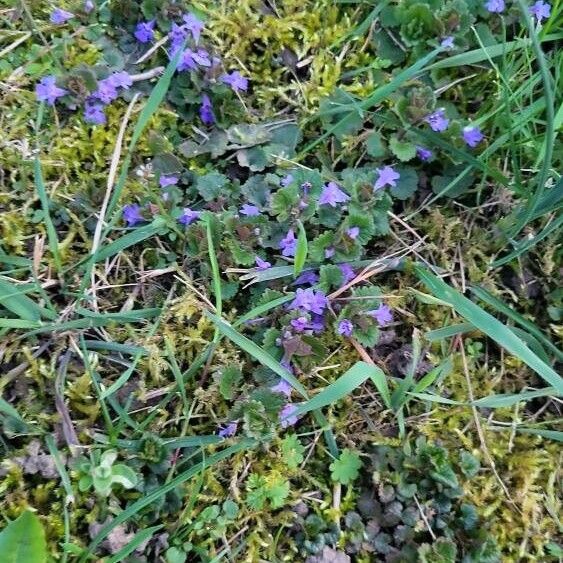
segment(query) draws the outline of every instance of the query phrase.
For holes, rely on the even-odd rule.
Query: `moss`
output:
[[[227,66],[239,67],[242,63],[244,72],[250,76],[256,102],[262,108],[272,107],[272,113],[288,105],[306,112],[314,112],[322,98],[328,96],[341,81],[345,72],[372,65],[377,68],[378,62],[368,45],[355,40],[340,44],[340,40],[348,34],[351,28],[351,19],[349,10],[319,0],[307,1],[307,8],[301,0],[287,0],[271,8],[258,0],[243,0],[239,2],[228,2],[212,8],[203,3],[196,5],[209,16],[210,33],[217,43],[217,50],[222,53]],[[350,92],[363,96],[373,90],[374,84],[370,73],[360,74],[343,87]]]
[[[439,407],[433,409],[427,421],[419,426],[418,430],[430,439],[441,441],[452,453],[464,448],[481,458],[482,471],[465,485],[467,500],[473,503],[488,523],[491,535],[496,538],[504,556],[503,561],[542,561],[546,558],[545,546],[557,533],[557,524],[546,500],[546,485],[553,482],[554,476],[558,470],[557,454],[558,448],[556,444],[528,434],[512,436],[511,431],[496,432],[488,429],[486,420],[481,420],[487,447],[494,461],[497,472],[510,493],[515,505],[505,497],[482,451],[482,447],[473,420],[473,416],[469,407]],[[498,392],[487,370],[472,372],[472,381],[474,388],[479,390],[479,397]],[[466,400],[466,386],[463,373],[456,369],[448,378],[447,387],[453,399]],[[509,409],[500,409],[495,412],[495,420],[510,420],[512,413]]]

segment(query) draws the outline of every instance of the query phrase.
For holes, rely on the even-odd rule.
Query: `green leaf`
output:
[[[284,504],[289,494],[290,486],[289,481],[285,479],[281,479],[283,480],[276,481],[272,484],[268,486],[267,493],[268,498],[273,509],[281,508]]]
[[[295,434],[287,434],[281,442],[281,447],[283,460],[290,469],[296,469],[302,462],[304,458],[303,455],[305,448]]]
[[[46,563],[47,559],[47,547],[44,530],[38,517],[33,512],[26,510],[15,520],[10,522],[0,533],[0,550],[2,563]]]
[[[396,198],[403,200],[407,199],[414,194],[418,186],[418,176],[413,167],[397,167],[396,170],[400,174],[400,178],[396,182],[396,186],[392,186],[390,189],[390,193]]]
[[[229,400],[233,399],[234,395],[234,389],[242,379],[242,373],[240,369],[236,366],[227,366],[221,371],[220,378],[220,385],[219,387],[221,395],[226,399]]]
[[[455,563],[456,560],[457,550],[456,544],[451,540],[444,538],[438,538],[432,545],[428,544],[423,544],[418,551],[419,559],[420,563]]]
[[[327,293],[333,288],[337,288],[342,286],[343,280],[343,275],[341,269],[335,264],[325,264],[320,267],[319,274],[319,284],[322,290]]]
[[[362,466],[362,462],[358,454],[346,448],[342,452],[339,458],[330,464],[331,476],[332,480],[344,484],[349,484],[359,476],[359,470]]]
[[[466,192],[473,184],[475,180],[474,176],[471,172],[471,168],[464,165],[459,165],[450,167],[445,170],[444,175],[436,175],[432,177],[431,183],[433,192],[438,196],[444,196],[454,198]]]
[[[216,172],[211,172],[197,178],[196,184],[196,188],[205,201],[211,201],[215,199],[220,195],[224,188],[229,182],[228,178],[223,174]]]
[[[138,481],[138,478],[136,474],[132,469],[127,466],[123,464],[117,464],[112,467],[112,479],[111,477],[112,482],[117,483],[128,489],[135,487]]]
[[[369,155],[375,158],[383,158],[386,153],[386,149],[381,134],[377,132],[372,132],[366,139],[366,150]]]
[[[480,468],[480,463],[478,459],[470,453],[466,451],[462,451],[461,456],[460,467],[463,473],[466,477],[471,478],[475,476],[478,472]]]
[[[554,387],[559,396],[563,395],[563,378],[526,346],[523,341],[514,334],[510,329],[480,307],[449,286],[438,277],[416,264],[414,270],[421,281],[439,298],[447,302],[462,316],[508,351],[517,357],[531,368],[550,385]]]
[[[391,151],[399,160],[404,162],[408,161],[412,159],[416,156],[416,146],[408,140],[399,140],[397,136],[393,135],[390,140],[389,145]]]

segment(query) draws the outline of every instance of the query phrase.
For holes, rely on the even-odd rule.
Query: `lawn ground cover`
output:
[[[463,563],[561,560],[562,323],[561,257],[562,69],[563,8],[559,1],[451,0],[339,1],[11,0],[0,7],[0,563],[79,562],[394,562]]]

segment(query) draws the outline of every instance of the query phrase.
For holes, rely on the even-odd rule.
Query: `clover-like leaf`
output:
[[[283,438],[281,445],[283,460],[290,469],[296,469],[303,460],[304,459],[303,455],[305,448],[295,434],[288,434]]]
[[[393,135],[390,140],[389,145],[391,152],[400,160],[404,162],[408,161],[412,159],[416,156],[416,146],[408,140],[401,140],[395,135]]]
[[[330,464],[331,476],[334,481],[344,484],[349,484],[359,476],[359,470],[362,466],[362,462],[358,454],[348,449],[344,449],[341,453],[339,458],[334,461]]]

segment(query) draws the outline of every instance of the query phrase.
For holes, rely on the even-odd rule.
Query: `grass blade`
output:
[[[237,331],[227,322],[212,313],[206,312],[205,314],[213,321],[220,332],[232,341],[243,350],[263,365],[269,368],[286,381],[307,400],[308,398],[307,391],[295,377],[288,371],[273,357],[261,348],[254,342]]]
[[[555,354],[559,361],[563,361],[563,352],[556,347],[533,323],[525,318],[509,306],[486,290],[476,286],[471,286],[471,292],[480,299],[518,324],[522,327],[538,340],[546,346]]]
[[[521,12],[526,24],[531,40],[533,50],[535,54],[543,84],[543,94],[545,98],[546,106],[546,117],[543,151],[542,166],[537,178],[537,187],[529,199],[529,203],[526,211],[524,215],[517,223],[511,232],[511,238],[515,237],[527,224],[533,216],[539,202],[542,198],[551,165],[555,135],[554,122],[555,118],[554,107],[554,95],[552,86],[553,78],[550,73],[546,59],[540,45],[535,27],[529,12],[529,7],[525,4],[523,0],[517,0]]]
[[[156,235],[163,227],[165,223],[161,217],[156,217],[152,223],[140,227],[128,233],[114,241],[100,248],[92,257],[93,262],[99,262],[111,257],[128,248]]]
[[[25,424],[24,420],[15,408],[10,405],[7,401],[0,397],[0,412],[13,418],[20,422]]]
[[[256,307],[244,315],[238,318],[233,324],[234,327],[240,326],[248,321],[260,316],[267,312],[280,306],[294,299],[294,293],[288,294]]]
[[[428,341],[433,342],[443,340],[457,335],[466,333],[474,330],[474,326],[470,323],[457,323],[459,324],[449,325],[439,329],[428,331],[424,336]]]
[[[191,436],[176,438],[165,439],[164,444],[167,449],[188,448],[217,444],[223,442],[225,439],[215,435],[204,435],[202,436]]]
[[[162,529],[164,524],[158,525],[143,529],[136,533],[132,540],[109,559],[107,563],[118,563],[122,561],[143,543],[150,539],[156,531]]]
[[[7,281],[0,279],[0,304],[23,320],[32,321],[37,321],[41,318],[42,308],[31,299],[25,295],[25,290]]]
[[[514,250],[507,255],[491,263],[491,267],[496,268],[512,261],[520,256],[552,233],[559,230],[563,224],[563,215],[560,216],[546,225],[541,232],[534,237],[526,237],[520,240],[515,246]]]
[[[463,317],[509,352],[517,357],[531,368],[550,385],[554,387],[558,395],[563,395],[563,378],[526,346],[524,342],[519,338],[507,327],[480,307],[449,286],[438,277],[421,267],[415,265],[414,269],[418,277],[437,297],[447,302]]]
[[[213,286],[214,290],[216,311],[218,316],[221,316],[222,312],[222,293],[220,273],[213,238],[211,223],[211,217],[207,216],[205,220],[208,251],[209,258],[212,270]]]
[[[342,375],[334,382],[330,384],[314,397],[303,403],[297,406],[297,410],[291,415],[300,415],[334,404],[351,393],[368,379],[377,377],[385,379],[385,375],[379,367],[360,361],[353,366]]]
[[[550,397],[555,395],[555,388],[549,387],[544,389],[533,391],[523,392],[516,394],[503,394],[493,395],[476,400],[473,403],[474,406],[482,408],[501,408],[513,406],[515,404],[527,401],[531,399],[542,397]]]
[[[518,49],[527,49],[531,44],[530,39],[519,39],[514,41],[492,45],[458,54],[436,62],[429,66],[430,69],[456,68],[465,65],[469,65],[478,63],[504,55]],[[546,36],[541,39],[542,42],[554,41],[563,38],[563,34],[556,34]]]
[[[35,186],[41,205],[43,213],[43,218],[46,228],[49,248],[54,260],[56,269],[59,274],[62,272],[62,263],[59,248],[59,243],[56,231],[50,215],[49,204],[49,198],[45,186],[41,166],[38,136],[44,113],[44,103],[41,103],[38,108],[38,112],[36,126],[37,144],[36,142],[37,153],[34,160],[34,180]]]
[[[297,242],[296,247],[296,251],[294,261],[294,266],[293,273],[296,278],[302,271],[306,261],[308,250],[307,235],[302,223],[299,220],[298,225],[299,233]]]

